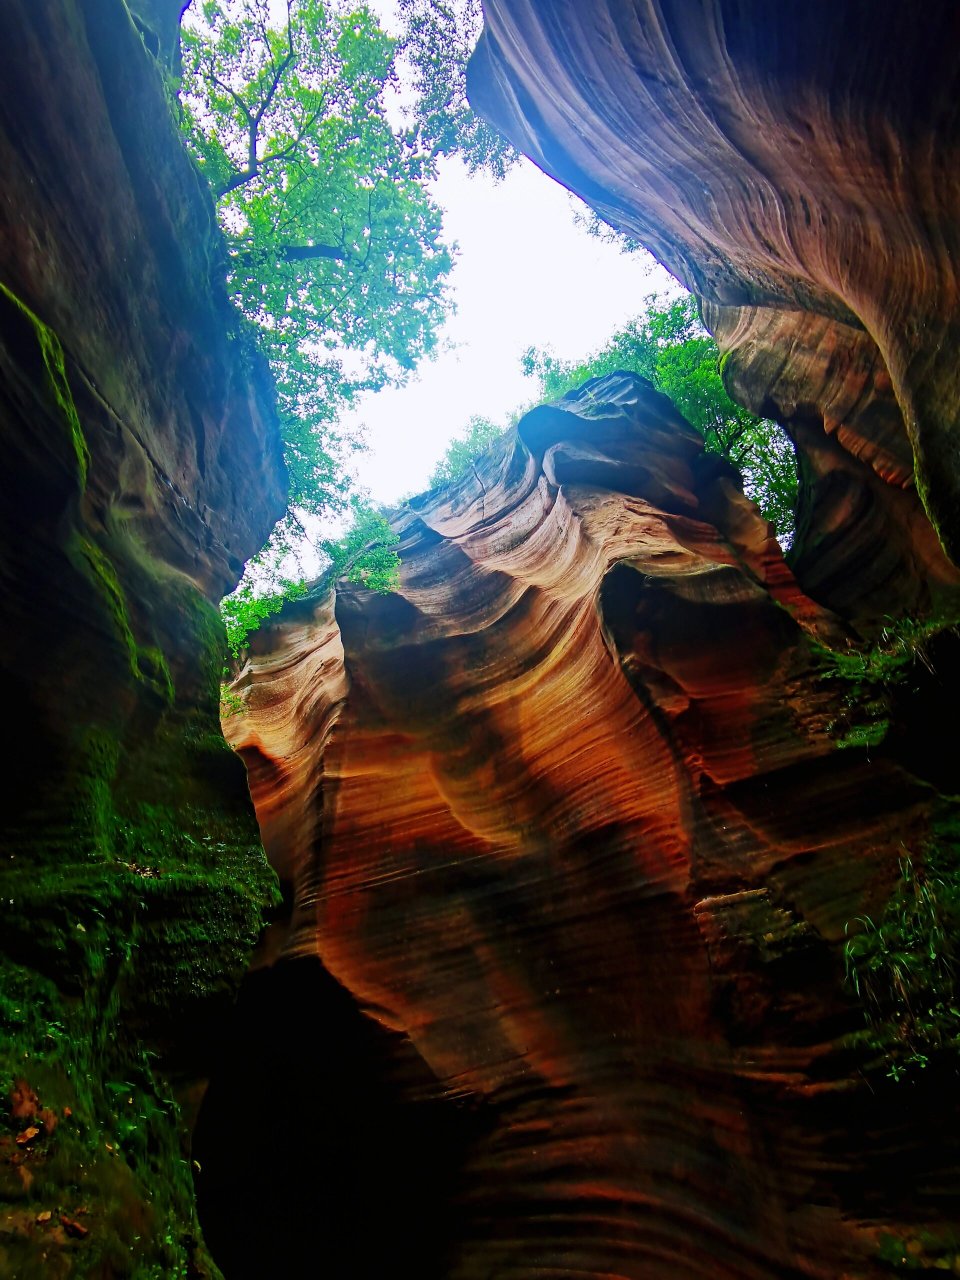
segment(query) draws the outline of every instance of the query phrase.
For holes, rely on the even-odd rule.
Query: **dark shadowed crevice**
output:
[[[448,1276],[452,1249],[461,1234],[459,1171],[483,1125],[481,1117],[458,1104],[438,1099],[432,1073],[407,1040],[388,1031],[361,1012],[350,994],[329,975],[318,960],[286,961],[247,976],[200,1114],[194,1142],[199,1213],[208,1246],[226,1278],[322,1275],[360,1280],[405,1274],[426,1280]]]

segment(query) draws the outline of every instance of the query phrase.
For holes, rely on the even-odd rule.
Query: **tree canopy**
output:
[[[442,237],[442,214],[427,190],[440,156],[459,155],[472,173],[480,168],[500,177],[517,156],[467,105],[465,90],[466,62],[483,22],[478,0],[398,0],[401,37],[392,39],[364,3],[337,0],[205,0],[187,13],[182,34],[181,115],[189,145],[212,190],[228,249],[228,284],[237,305],[268,358],[274,375],[289,478],[289,511],[224,609],[232,644],[302,588],[302,577],[289,577],[306,516],[341,512],[351,500],[350,454],[361,443],[340,426],[342,412],[362,392],[400,382],[436,347],[438,331],[451,306],[446,284],[453,257]],[[381,517],[357,500],[345,539],[315,547],[336,569],[343,545],[350,545],[348,576],[381,591],[389,588],[397,567]],[[354,543],[363,536],[371,544],[365,551]]]
[[[472,111],[466,96],[466,66],[484,25],[480,0],[397,0],[398,14],[404,27],[399,46],[414,98],[408,114],[412,138],[429,156],[460,155],[471,174],[481,169],[500,179],[520,156],[503,136]]]
[[[285,0],[283,23],[272,26],[270,0],[207,0],[183,32],[182,110],[187,137],[215,195],[229,250],[229,285],[241,313],[255,325],[276,379],[290,477],[292,506],[316,511],[343,503],[346,455],[352,443],[336,431],[338,412],[360,392],[401,380],[433,346],[449,305],[445,284],[453,259],[442,239],[441,213],[426,189],[431,160],[388,120],[386,90],[393,83],[396,46],[367,8],[312,0]]]
[[[458,479],[468,471],[476,458],[503,433],[504,428],[481,416],[473,415],[460,435],[452,440],[431,474],[430,482],[433,487],[449,484]]]

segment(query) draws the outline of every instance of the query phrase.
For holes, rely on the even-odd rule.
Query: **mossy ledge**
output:
[[[25,337],[28,354],[31,335],[35,343],[35,356],[43,366],[41,385],[45,384],[46,390],[64,424],[76,461],[77,477],[81,491],[86,484],[90,461],[90,453],[80,422],[67,374],[63,347],[55,332],[38,318],[28,306],[0,280],[0,303],[8,314],[5,318],[9,326],[14,329],[19,326]],[[29,353],[25,363],[31,363]]]
[[[223,741],[211,696],[194,705],[177,701],[167,660],[158,646],[138,645],[128,631],[139,665],[117,664],[132,697],[140,691],[138,711],[126,723],[102,722],[76,732],[63,773],[22,808],[0,865],[0,929],[5,942],[0,971],[0,1271],[9,1275],[214,1276],[195,1219],[187,1126],[179,1104],[192,1096],[198,1064],[232,998],[267,910],[279,900],[274,876],[265,863],[240,763]],[[207,647],[207,693],[214,689],[223,649]],[[197,602],[180,620],[207,624],[209,607]],[[203,652],[206,626],[196,629],[190,649]],[[141,673],[149,654],[152,674],[148,688]],[[160,689],[164,706],[146,696]]]

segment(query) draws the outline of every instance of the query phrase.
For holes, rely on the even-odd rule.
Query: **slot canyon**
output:
[[[183,4],[171,0],[5,0],[0,50],[0,429],[9,448],[0,516],[6,725],[0,917],[0,1274],[15,1277],[417,1277],[421,1280],[855,1280],[960,1270],[960,1020],[951,983],[960,909],[960,780],[952,746],[960,703],[960,311],[960,8],[814,0],[802,7],[736,0],[483,0],[484,26],[466,82],[473,107],[537,165],[658,258],[692,293],[720,349],[723,383],[737,403],[782,425],[797,451],[797,532],[785,553],[731,466],[643,377],[615,372],[531,409],[460,477],[393,510],[401,579],[389,593],[323,579],[249,637],[220,723],[225,644],[217,607],[285,510],[287,482],[269,367],[232,310],[214,204],[181,142],[169,82]],[[870,978],[857,971],[850,938],[872,941]]]

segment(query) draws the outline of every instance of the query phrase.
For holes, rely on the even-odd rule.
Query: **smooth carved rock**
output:
[[[870,633],[879,618],[953,616],[957,608],[960,575],[946,556],[916,494],[911,451],[889,376],[875,343],[866,333],[813,313],[756,307],[726,308],[704,303],[704,316],[726,351],[724,373],[729,391],[741,404],[785,424],[796,445],[800,467],[800,494],[791,567],[808,592]]]
[[[229,737],[246,762],[266,844],[295,905],[281,960],[314,955],[372,1018],[416,1048],[439,1096],[478,1115],[477,1131],[459,1165],[458,1232],[438,1277],[583,1275],[651,1280],[880,1276],[879,1239],[945,1213],[937,1179],[958,1155],[944,1112],[891,1099],[889,1084],[865,1084],[844,1038],[862,1018],[841,987],[844,924],[886,897],[902,843],[917,849],[932,823],[932,791],[893,750],[839,752],[830,728],[843,704],[824,645],[845,643],[843,626],[799,590],[763,520],[666,400],[638,379],[614,375],[531,413],[458,485],[427,495],[399,513],[402,587],[386,597],[346,585],[294,604],[258,636],[237,685],[247,712],[226,722]]]
[[[755,349],[742,379],[736,374],[743,323],[736,310],[744,307],[774,380],[782,362],[775,341],[804,346],[810,339],[811,316],[832,321],[837,360],[827,371],[816,357],[810,370],[792,358],[791,379],[800,386],[801,423],[819,417],[841,447],[889,471],[903,483],[903,461],[912,454],[917,487],[954,563],[960,558],[960,473],[956,465],[960,404],[958,302],[960,211],[955,157],[960,128],[960,70],[952,51],[960,34],[960,12],[949,2],[925,7],[922,20],[901,3],[883,2],[863,11],[827,0],[798,7],[737,0],[671,0],[655,6],[618,0],[488,0],[484,34],[471,65],[470,94],[475,106],[539,165],[583,197],[614,225],[639,239],[708,304],[721,348],[732,350],[728,375],[736,387],[751,383],[750,400],[763,402],[768,387]],[[856,400],[849,387],[868,379],[885,402],[877,417],[838,427],[833,407]],[[897,534],[907,559],[916,518],[898,498],[887,523],[905,525]],[[838,510],[829,498],[813,523],[830,530]],[[763,313],[769,307],[777,312],[773,326]]]

